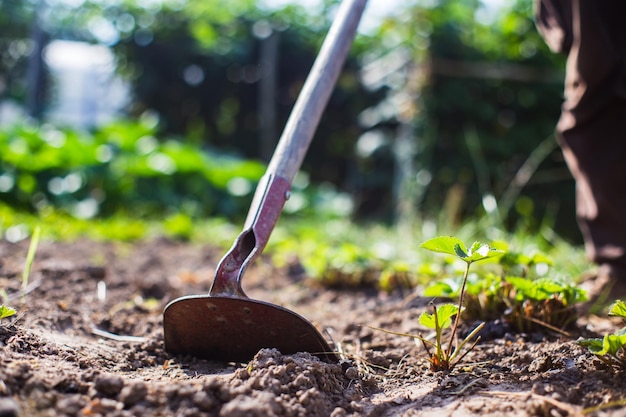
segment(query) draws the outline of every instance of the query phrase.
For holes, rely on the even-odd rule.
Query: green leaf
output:
[[[451,326],[452,317],[458,313],[458,306],[451,304],[445,304],[436,309],[436,314],[437,320],[435,320],[435,313],[431,314],[425,312],[420,315],[419,319],[419,323],[426,327],[433,329],[437,329],[436,325],[438,322],[440,330]]]
[[[608,314],[612,316],[619,316],[625,318],[626,318],[626,304],[624,301],[618,300],[610,307]]]
[[[553,265],[553,261],[550,257],[545,254],[540,252],[535,252],[532,256],[529,263],[536,264],[544,263],[548,265]]]
[[[456,237],[448,236],[440,236],[428,240],[422,243],[420,246],[421,247],[434,252],[438,252],[456,256],[466,262],[470,263],[498,256],[500,256],[505,253],[503,250],[491,248],[488,244],[484,244],[479,242],[474,242],[468,250],[462,241]]]
[[[455,256],[463,257],[467,256],[467,250],[463,242],[459,239],[455,237],[449,236],[440,236],[428,240],[422,243],[419,247],[435,252],[443,253]]]
[[[602,350],[596,354],[600,355],[605,354],[615,355],[626,343],[626,335],[622,334],[606,334],[603,339],[603,345]]]
[[[471,246],[466,257],[463,259],[467,262],[474,262],[503,255],[505,253],[503,250],[495,249],[491,248],[488,244],[484,244],[480,242],[474,242]]]
[[[532,281],[528,279],[522,277],[518,277],[508,276],[510,277],[505,277],[505,281],[511,284],[516,291],[515,297],[517,301],[521,301],[528,298],[535,299],[535,288]]]
[[[467,251],[463,245],[462,247],[462,243],[460,244],[456,244],[454,247],[455,254],[459,257],[459,258],[464,259],[468,257],[468,255]]]
[[[424,290],[424,297],[442,297],[451,298],[457,295],[460,287],[457,283],[451,280],[444,280],[435,283]]]
[[[0,319],[6,318],[14,315],[15,313],[16,315],[16,310],[10,307],[4,305],[0,305]]]
[[[520,301],[527,299],[539,301],[546,300],[551,298],[557,296],[567,305],[571,305],[578,302],[586,300],[586,296],[583,290],[576,287],[570,284],[564,284],[554,280],[546,278],[535,280],[531,280],[526,278],[509,276],[504,279],[511,284],[515,290],[515,300]]]
[[[599,356],[606,355],[611,355],[615,356],[620,349],[626,345],[626,327],[615,333],[607,334],[601,339],[598,338],[581,340],[577,342],[579,345],[588,347],[589,351]]]
[[[576,343],[584,347],[587,347],[589,351],[595,354],[596,354],[602,350],[603,346],[603,339],[598,338],[594,338],[592,339],[586,339],[578,340]]]

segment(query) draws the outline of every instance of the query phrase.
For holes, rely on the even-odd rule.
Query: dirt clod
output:
[[[94,386],[97,392],[102,395],[106,397],[115,397],[119,394],[122,389],[124,384],[124,380],[120,376],[114,375],[108,375],[106,376],[98,377],[95,382]]]
[[[20,409],[18,403],[12,398],[5,397],[0,399],[0,417],[18,417],[20,414]]]
[[[120,395],[120,400],[126,407],[130,407],[137,404],[145,398],[148,391],[146,383],[142,381],[130,383],[122,388]]]

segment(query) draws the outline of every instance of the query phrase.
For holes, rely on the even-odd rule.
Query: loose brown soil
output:
[[[442,416],[446,415],[541,416],[580,415],[626,415],[625,409],[606,405],[626,398],[626,379],[574,343],[575,338],[615,330],[620,323],[596,317],[582,317],[570,338],[552,333],[513,334],[502,324],[490,323],[484,339],[465,359],[463,365],[448,373],[430,371],[424,351],[409,338],[370,329],[368,325],[400,332],[417,333],[417,318],[430,302],[413,292],[386,294],[373,289],[343,290],[320,288],[292,271],[277,270],[260,260],[245,276],[244,287],[250,297],[285,306],[308,318],[333,340],[346,359],[337,364],[326,363],[307,353],[284,355],[273,349],[262,349],[249,364],[223,363],[171,355],[163,350],[162,311],[165,304],[177,296],[207,293],[216,263],[222,253],[210,247],[159,239],[135,244],[119,244],[84,241],[69,243],[41,243],[25,296],[18,296],[28,242],[13,244],[0,241],[0,288],[15,297],[7,303],[17,308],[18,315],[0,322],[0,416]]]

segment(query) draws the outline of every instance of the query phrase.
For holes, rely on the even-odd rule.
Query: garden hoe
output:
[[[163,320],[165,349],[171,354],[186,354],[214,360],[247,362],[262,348],[276,348],[285,354],[307,351],[332,362],[337,359],[325,339],[309,321],[288,309],[269,303],[248,298],[241,287],[241,280],[245,270],[262,252],[289,196],[291,184],[302,162],[352,43],[366,0],[344,0],[330,29],[291,113],[265,174],[258,185],[242,232],[218,265],[209,294],[186,296],[172,301],[165,307]]]

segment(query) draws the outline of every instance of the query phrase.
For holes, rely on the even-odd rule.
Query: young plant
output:
[[[443,305],[438,309],[433,305],[433,314],[423,313],[420,319],[420,323],[436,330],[436,339],[434,345],[435,353],[431,355],[426,343],[423,343],[430,355],[431,369],[436,370],[451,370],[468,352],[472,350],[480,338],[477,333],[484,327],[484,322],[476,327],[459,345],[455,339],[461,316],[466,286],[471,265],[476,262],[503,255],[504,251],[492,248],[487,244],[475,242],[468,249],[460,239],[449,236],[441,236],[423,242],[420,246],[425,249],[436,252],[452,255],[465,262],[465,269],[461,286],[458,306],[451,304]],[[447,348],[443,348],[442,331],[451,324],[451,319],[454,315],[454,320]],[[460,353],[468,342],[475,339],[464,354],[460,356]]]
[[[443,331],[451,326],[453,317],[459,317],[459,309],[456,305],[450,304],[445,304],[438,308],[432,304],[433,315],[425,312],[420,315],[419,322],[424,326],[435,330],[435,342],[428,341],[420,335],[419,338],[428,354],[432,370],[451,370],[473,349],[480,339],[477,335],[484,326],[482,322],[464,338],[459,345],[452,349],[454,335],[452,335],[446,351],[442,341],[442,335]],[[473,342],[465,352],[461,355],[466,344],[473,340]],[[455,319],[455,325],[459,324]]]
[[[446,236],[431,239],[421,244],[422,248],[435,252],[443,253],[453,255],[465,262],[465,269],[459,294],[458,312],[462,311],[465,293],[470,267],[472,263],[502,255],[504,252],[501,250],[491,248],[489,245],[478,242],[474,242],[468,250],[465,246],[462,241],[454,237]],[[460,314],[456,314],[455,321],[452,330],[451,340],[453,340],[460,321]]]
[[[22,276],[22,291],[24,291],[28,285],[29,279],[30,274],[32,266],[37,249],[40,237],[40,227],[36,226],[33,233],[27,254],[24,270]]]
[[[10,317],[16,314],[16,310],[8,306],[2,305],[0,305],[0,320]]]
[[[453,317],[458,316],[459,308],[453,304],[446,304],[438,307],[431,303],[433,311],[432,315],[424,311],[419,318],[419,323],[428,328],[435,330],[435,341],[427,340],[421,333],[416,335],[412,334],[396,332],[385,329],[370,326],[370,328],[401,336],[410,337],[421,342],[428,355],[432,371],[450,371],[473,349],[480,339],[477,335],[484,326],[482,322],[453,349],[451,349],[453,340],[451,339],[448,345],[448,349],[444,348],[443,335],[443,331],[451,327]],[[460,355],[466,345],[473,340],[473,342],[464,353]]]
[[[515,331],[524,332],[536,330],[543,327],[560,332],[574,322],[577,317],[575,304],[585,300],[586,296],[583,290],[573,285],[547,278],[531,279],[520,277],[508,276],[503,278],[492,273],[488,273],[484,277],[470,276],[465,289],[465,306],[462,318],[468,321],[480,320],[487,321],[502,319],[507,322]],[[460,280],[447,279],[438,282],[425,289],[424,296],[453,298],[459,296],[461,284]]]
[[[396,332],[380,328],[369,326],[374,329],[397,335],[410,337],[416,340],[420,340],[428,354],[432,371],[450,371],[474,348],[480,339],[479,332],[485,326],[482,322],[470,332],[461,342],[457,343],[456,336],[461,314],[464,309],[463,305],[465,288],[472,263],[502,255],[504,251],[492,248],[486,244],[474,242],[468,250],[463,242],[455,237],[445,236],[434,238],[422,243],[420,247],[432,251],[452,255],[464,261],[466,265],[461,287],[458,306],[453,304],[445,304],[438,307],[432,304],[433,314],[425,312],[420,315],[419,320],[420,324],[435,331],[435,342],[425,339],[421,334],[416,335]],[[446,346],[443,341],[444,331],[451,327],[449,341]],[[471,342],[470,346],[464,351],[465,346]],[[451,321],[454,316],[454,325]]]
[[[544,278],[533,280],[520,277],[505,277],[506,289],[505,293],[508,297],[505,300],[508,306],[507,310],[503,313],[503,317],[518,331],[522,332],[534,330],[538,327],[544,327],[559,332],[569,327],[577,318],[575,307],[576,303],[586,300],[586,294],[583,290],[571,284],[562,283],[555,280]]]
[[[577,341],[577,343],[588,348],[590,352],[594,354],[604,362],[613,367],[626,369],[626,326],[614,333],[605,334],[603,338],[584,339]],[[609,315],[621,317],[626,321],[626,303],[618,299],[609,309]]]
[[[525,332],[545,328],[555,331],[561,332],[577,319],[575,304],[585,300],[586,296],[583,290],[571,284],[561,282],[544,276],[553,260],[541,253],[535,252],[530,255],[507,251],[497,262],[501,270],[498,274],[490,272],[480,276],[473,274],[468,277],[465,289],[465,304],[462,318],[468,321],[480,320],[487,321],[502,319],[518,332]],[[443,297],[454,298],[460,295],[462,281],[458,279],[446,279],[435,283],[426,289],[424,295],[434,297]],[[536,271],[541,271],[537,276]]]

